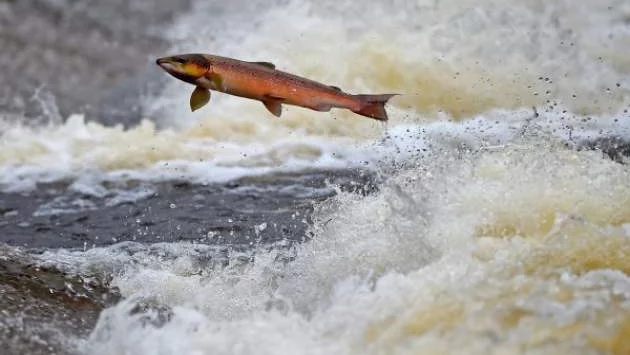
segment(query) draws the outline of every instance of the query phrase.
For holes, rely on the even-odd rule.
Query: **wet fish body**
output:
[[[343,108],[367,117],[387,122],[388,117],[384,107],[388,100],[397,94],[367,95],[355,95],[343,92],[340,88],[324,84],[283,71],[277,70],[273,64],[266,62],[251,62],[219,56],[203,54],[185,54],[183,55],[161,58],[156,61],[163,69],[173,76],[196,86],[191,96],[190,104],[193,111],[205,105],[210,99],[210,90],[217,91],[240,97],[261,101],[270,112],[276,116],[280,117],[282,112],[282,104],[298,106],[322,112],[326,112],[334,108]]]

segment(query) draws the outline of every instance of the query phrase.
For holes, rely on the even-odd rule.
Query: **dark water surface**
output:
[[[285,239],[297,240],[303,237],[309,214],[314,204],[335,194],[334,186],[339,186],[343,190],[364,193],[374,189],[372,173],[349,171],[322,171],[298,174],[273,175],[240,179],[224,184],[198,185],[183,181],[166,182],[155,184],[132,181],[109,186],[108,192],[101,196],[87,195],[68,188],[68,183],[41,184],[35,191],[27,193],[0,193],[0,213],[4,214],[0,226],[0,242],[33,250],[52,248],[86,248],[111,245],[118,242],[129,241],[144,243],[185,241],[245,245],[250,243],[255,234],[260,242],[267,243]],[[265,228],[256,227],[265,224]]]
[[[197,185],[178,181],[153,184],[127,183],[117,187],[119,191],[133,191],[130,199],[120,198],[120,193],[96,197],[68,191],[68,184],[57,183],[39,186],[35,191],[26,194],[0,193],[0,210],[4,216],[0,224],[0,315],[0,343],[10,345],[3,354],[36,354],[65,353],[71,348],[59,339],[86,336],[94,325],[101,310],[120,299],[116,289],[107,287],[107,275],[87,276],[70,275],[53,267],[40,267],[32,258],[31,253],[58,248],[80,249],[117,244],[123,249],[127,240],[149,247],[152,243],[184,241],[215,245],[225,248],[246,250],[257,244],[266,244],[284,240],[290,243],[299,242],[308,237],[306,231],[314,204],[336,194],[335,185],[344,191],[366,194],[376,189],[373,175],[359,171],[315,171],[310,173],[275,175],[242,179],[225,184]]]

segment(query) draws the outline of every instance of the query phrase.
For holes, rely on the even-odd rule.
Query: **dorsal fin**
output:
[[[275,69],[275,65],[274,64],[269,62],[264,62],[261,61],[257,62],[251,62],[249,63],[258,65],[263,66],[270,69]]]
[[[340,91],[341,93],[342,89],[336,86],[334,86],[330,85],[329,87],[337,91]]]

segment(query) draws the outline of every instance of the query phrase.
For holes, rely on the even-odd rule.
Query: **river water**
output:
[[[0,290],[5,294],[0,315],[0,336],[13,353],[121,354],[630,354],[630,170],[626,164],[630,149],[630,2],[610,0],[592,2],[526,0],[322,1],[195,2],[171,24],[157,29],[170,44],[162,55],[196,51],[274,63],[279,69],[300,74],[354,93],[402,93],[386,106],[391,120],[385,125],[338,109],[325,114],[288,106],[280,119],[270,115],[261,103],[215,94],[208,106],[191,114],[187,105],[192,87],[176,80],[161,80],[162,88],[139,97],[144,120],[130,127],[105,125],[80,113],[34,126],[13,118],[3,123],[0,141],[0,184],[3,209]]]

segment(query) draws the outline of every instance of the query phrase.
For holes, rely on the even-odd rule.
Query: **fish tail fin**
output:
[[[357,114],[371,118],[381,121],[388,121],[388,116],[384,106],[388,101],[392,97],[399,94],[380,94],[378,95],[353,95],[359,101],[360,105],[358,109],[351,111]]]

